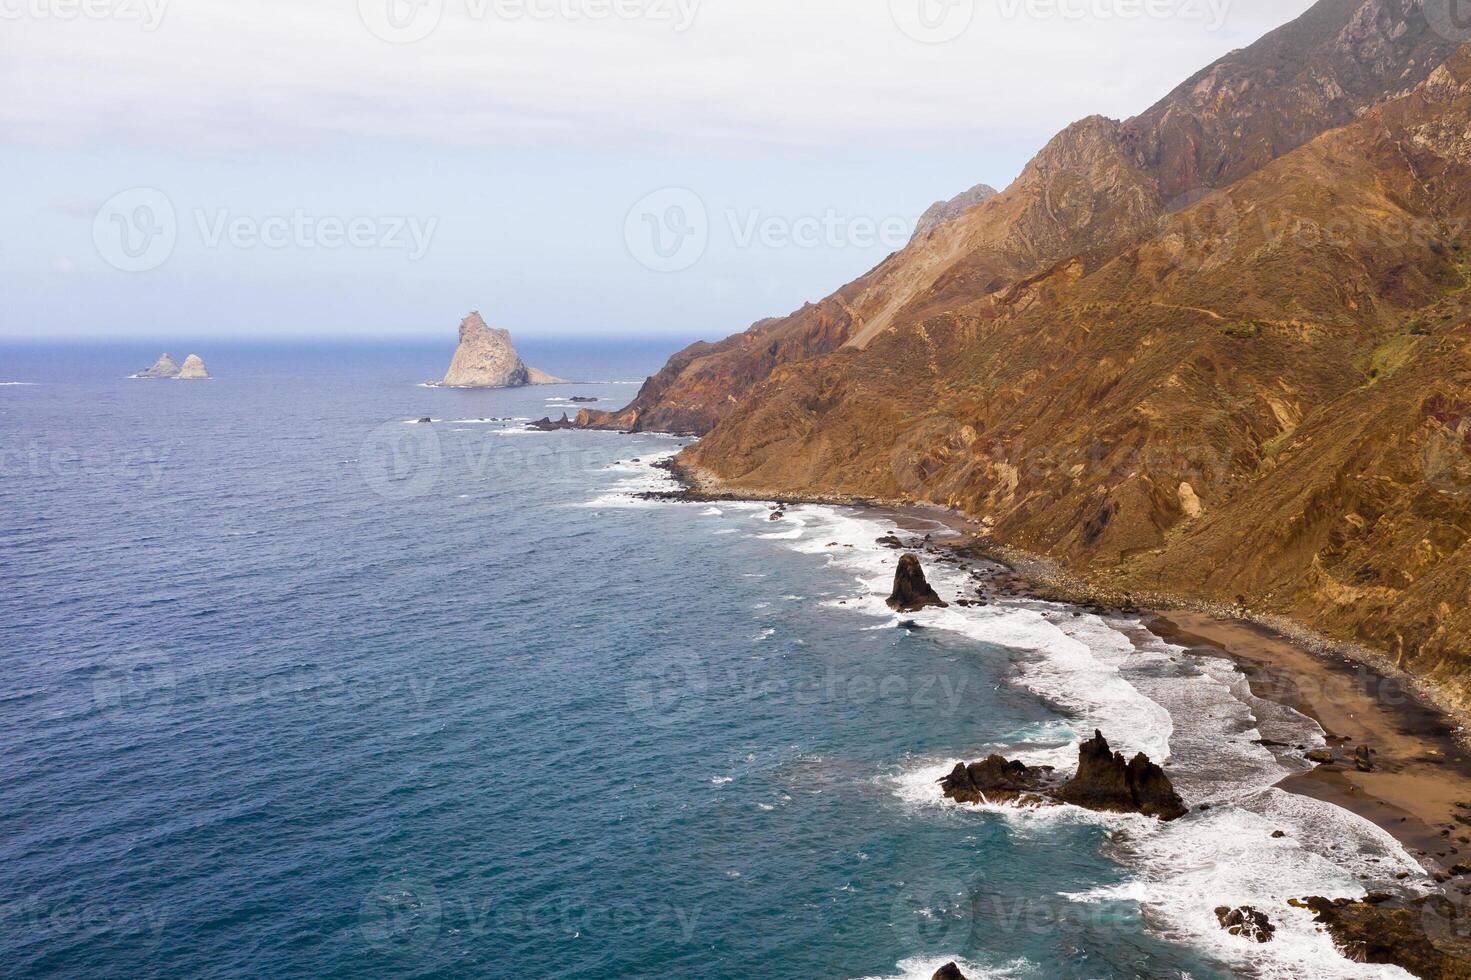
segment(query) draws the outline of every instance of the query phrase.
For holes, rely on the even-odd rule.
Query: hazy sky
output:
[[[0,0],[0,336],[178,337],[358,334],[450,334],[469,308],[520,334],[669,334],[717,337],[821,297],[900,247],[923,208],[981,181],[1004,187],[1051,134],[1085,114],[1135,115],[1208,62],[1300,14],[1311,0]]]

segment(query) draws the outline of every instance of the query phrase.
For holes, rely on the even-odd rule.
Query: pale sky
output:
[[[0,337],[448,335],[471,307],[520,335],[723,335],[827,294],[897,249],[926,205],[983,181],[1003,188],[1053,133],[1086,114],[1135,115],[1208,62],[1300,14],[1311,0],[0,0]]]

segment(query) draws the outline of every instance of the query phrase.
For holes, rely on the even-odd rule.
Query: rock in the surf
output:
[[[1100,812],[1137,813],[1167,821],[1178,819],[1189,812],[1163,771],[1142,753],[1126,764],[1122,754],[1112,752],[1102,734],[1098,733],[1080,747],[1079,767],[1071,779],[1065,781],[1050,767],[1032,767],[994,755],[979,764],[959,765],[940,781],[945,796],[958,802],[1039,805],[1065,803]]]
[[[209,380],[210,376],[201,358],[195,354],[189,354],[174,377],[175,380]]]
[[[968,980],[961,971],[956,963],[952,962],[942,967],[933,975],[932,980]]]
[[[163,379],[174,378],[179,375],[180,368],[168,353],[163,353],[153,366],[134,375],[135,379]]]
[[[1471,980],[1471,922],[1457,905],[1443,895],[1434,894],[1416,899],[1397,898],[1380,894],[1357,900],[1315,897],[1288,902],[1295,907],[1309,909],[1328,932],[1338,949],[1349,959],[1359,963],[1398,966],[1413,975],[1430,980]]]
[[[1043,803],[1048,802],[1042,795],[1053,772],[1050,767],[1029,767],[1018,761],[1010,761],[998,755],[992,755],[982,762],[967,765],[958,763],[954,770],[940,781],[945,797],[959,802],[972,804],[989,803]]]
[[[1127,763],[1121,753],[1113,752],[1101,732],[1095,732],[1095,737],[1081,746],[1077,774],[1057,792],[1057,798],[1065,802],[1097,811],[1142,814],[1168,821],[1184,816],[1188,811],[1161,768],[1141,752]]]
[[[1375,765],[1372,759],[1373,752],[1368,745],[1361,745],[1356,749],[1354,758],[1356,770],[1362,773],[1372,773],[1375,769]]]
[[[948,604],[944,602],[928,583],[919,559],[915,555],[906,554],[901,559],[896,573],[893,592],[888,601],[888,605],[897,612],[908,613],[917,612],[930,607],[948,608]]]
[[[575,429],[576,426],[564,412],[560,420],[554,421],[549,417],[528,424],[529,429],[546,432]]]
[[[1272,942],[1276,929],[1266,914],[1249,906],[1234,908],[1224,906],[1216,909],[1215,914],[1223,929],[1233,936],[1238,936],[1259,943]]]

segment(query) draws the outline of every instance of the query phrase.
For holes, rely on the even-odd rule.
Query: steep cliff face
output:
[[[1291,615],[1333,634],[1374,644],[1458,696],[1471,693],[1465,647],[1471,623],[1471,238],[1471,55],[1460,51],[1418,89],[1300,147],[1233,185],[1171,216],[1105,262],[1078,257],[992,294],[954,294],[949,304],[829,357],[780,367],[684,457],[696,470],[752,492],[821,490],[947,504],[988,518],[998,539],[1142,591],[1183,592]]]
[[[1417,0],[1322,0],[1302,18],[1202,71],[1146,113],[1123,124],[1096,116],[1071,126],[1052,141],[1007,190],[922,231],[906,248],[834,295],[787,317],[765,321],[719,344],[698,344],[679,353],[620,413],[586,412],[581,423],[592,427],[708,432],[779,368],[827,357],[841,348],[866,348],[889,328],[909,329],[935,315],[990,297],[993,306],[1012,302],[1011,291],[1062,264],[1071,277],[1089,274],[1156,229],[1159,222],[1333,127],[1345,124],[1369,107],[1422,81],[1455,47],[1430,27]],[[981,306],[975,315],[989,318],[994,311]]]
[[[459,344],[443,382],[445,387],[488,388],[520,387],[528,385],[562,383],[560,379],[526,366],[513,346],[509,332],[503,329],[489,327],[478,312],[472,312],[462,321],[459,331]]]

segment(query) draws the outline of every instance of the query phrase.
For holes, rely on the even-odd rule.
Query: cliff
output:
[[[680,461],[694,473],[752,495],[827,493],[948,505],[983,519],[998,543],[1052,556],[1074,572],[1135,590],[1238,603],[1381,649],[1470,708],[1471,570],[1471,258],[1462,234],[1471,216],[1471,58],[1430,29],[1414,0],[1324,0],[1293,24],[1208,68],[1135,121],[1083,120],[1052,141],[1007,191],[939,226],[830,299],[726,341],[682,351],[624,411],[584,423],[708,432]]]
[[[530,385],[567,383],[544,372],[526,366],[513,346],[509,332],[503,329],[489,327],[478,312],[472,312],[462,321],[459,331],[459,344],[443,382],[445,387],[488,388],[520,387]]]

